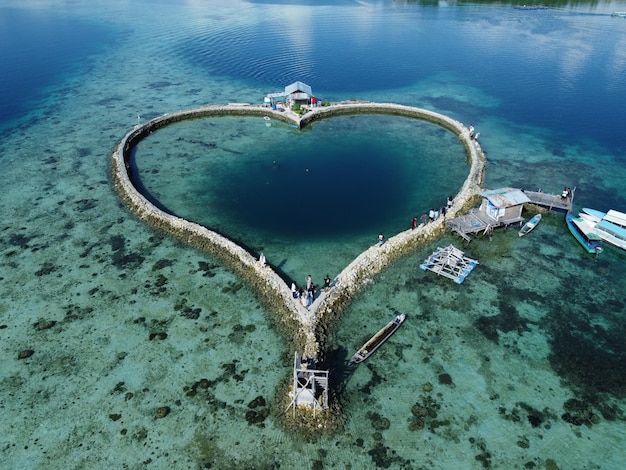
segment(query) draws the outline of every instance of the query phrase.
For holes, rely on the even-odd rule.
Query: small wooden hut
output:
[[[480,211],[486,214],[488,218],[492,220],[495,226],[504,225],[504,226],[523,221],[522,212],[525,203],[531,202],[530,200],[522,190],[514,188],[507,187],[497,189],[484,191],[478,194],[484,197],[480,207]]]

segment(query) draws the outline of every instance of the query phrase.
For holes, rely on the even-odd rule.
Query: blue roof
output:
[[[300,92],[305,93],[309,95],[312,95],[312,88],[308,85],[302,82],[298,81],[295,82],[285,87],[285,94],[288,95],[293,93]]]

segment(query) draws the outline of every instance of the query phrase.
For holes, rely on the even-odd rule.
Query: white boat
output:
[[[610,210],[606,213],[588,208],[583,208],[579,216],[591,223],[593,227],[593,231],[605,241],[614,245],[622,249],[626,250],[626,214],[615,210]]]
[[[594,224],[581,217],[575,217],[571,214],[566,214],[566,223],[571,233],[586,251],[593,254],[599,254],[603,251],[602,244],[602,239],[593,230]]]
[[[520,230],[518,235],[521,237],[525,235],[534,229],[540,221],[542,217],[541,214],[537,214],[529,220]]]
[[[379,348],[400,326],[406,318],[405,314],[398,315],[362,346],[352,357],[349,363],[349,365],[359,364],[365,360]]]

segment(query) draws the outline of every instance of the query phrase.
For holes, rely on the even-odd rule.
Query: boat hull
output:
[[[397,316],[364,344],[352,357],[348,365],[353,365],[358,364],[364,361],[376,351],[400,326],[404,321],[407,315],[403,314],[397,315]]]
[[[606,213],[592,209],[584,208],[579,215],[583,218],[593,223],[593,231],[603,240],[623,250],[626,250],[626,214],[615,210],[611,210]]]
[[[603,251],[602,244],[600,237],[590,230],[587,230],[587,226],[591,230],[591,225],[583,218],[577,218],[570,214],[566,214],[566,221],[569,231],[580,244],[588,253],[597,254],[601,253]]]
[[[537,214],[529,220],[521,229],[519,232],[519,237],[521,237],[527,234],[535,228],[540,221],[542,216],[540,215],[542,214]]]

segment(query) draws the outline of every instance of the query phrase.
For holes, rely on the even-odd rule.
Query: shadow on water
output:
[[[339,397],[343,396],[350,380],[354,374],[357,366],[349,366],[349,355],[348,350],[343,347],[339,347],[334,349],[327,351],[322,363],[320,364],[320,368],[329,370],[329,379],[333,386],[333,392]]]

